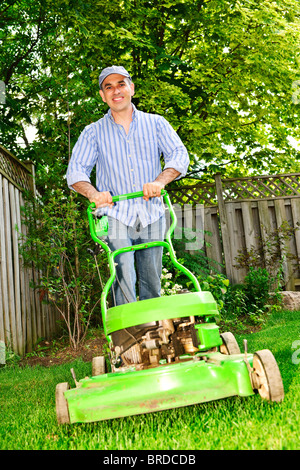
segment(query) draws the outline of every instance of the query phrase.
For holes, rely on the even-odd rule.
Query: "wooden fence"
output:
[[[212,268],[224,273],[233,283],[242,282],[247,270],[236,268],[236,259],[239,253],[259,248],[266,239],[286,221],[293,230],[291,238],[282,242],[281,247],[286,290],[294,290],[299,283],[300,235],[297,224],[300,220],[300,173],[233,179],[221,179],[220,175],[216,175],[214,183],[200,183],[193,186],[168,189],[173,203],[189,209],[188,220],[194,219],[194,228],[202,227],[206,255]],[[31,281],[39,280],[39,273],[32,267],[24,269],[19,250],[19,236],[16,226],[21,233],[26,234],[26,227],[22,224],[21,211],[24,189],[35,191],[33,166],[19,161],[9,152],[0,146],[0,344],[3,340],[9,348],[21,355],[31,350],[39,338],[50,338],[57,330],[58,313],[48,305],[42,302],[38,292],[31,288]],[[284,256],[288,251],[292,256],[292,260]],[[192,244],[193,250],[198,249]]]
[[[39,338],[45,338],[49,339],[56,330],[57,313],[47,305],[41,302],[38,292],[31,288],[31,281],[40,278],[34,267],[24,269],[19,250],[19,232],[26,234],[26,227],[22,224],[21,215],[21,208],[24,203],[23,198],[24,189],[35,192],[34,175],[34,168],[32,164],[20,162],[7,150],[0,146],[0,341],[4,341],[7,348],[22,356],[30,351]]]
[[[182,187],[178,189],[168,190],[173,203],[182,205],[192,205],[194,209],[203,204],[205,249],[207,256],[210,260],[211,267],[219,266],[218,270],[223,273],[234,283],[242,282],[247,272],[247,268],[237,269],[237,256],[241,253],[254,251],[258,252],[261,247],[269,242],[272,235],[287,223],[292,230],[289,237],[281,241],[280,248],[283,266],[285,290],[294,290],[299,287],[300,233],[299,227],[300,219],[300,173],[294,173],[231,179],[221,179],[220,175],[216,175],[214,183],[198,184],[191,187]],[[262,250],[265,263],[269,255],[268,250]]]

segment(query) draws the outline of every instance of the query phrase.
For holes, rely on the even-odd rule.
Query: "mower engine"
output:
[[[195,326],[195,316],[181,318],[171,319],[148,323],[126,328],[115,332],[111,334],[113,344],[112,351],[112,371],[120,370],[121,367],[135,366],[136,370],[146,369],[150,367],[154,367],[163,362],[169,363],[180,360],[180,356],[197,352],[199,343]]]

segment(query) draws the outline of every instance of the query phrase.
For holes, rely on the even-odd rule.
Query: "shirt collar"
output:
[[[133,110],[132,119],[133,121],[138,118],[138,111],[134,104],[132,103],[131,102]],[[112,122],[115,122],[111,112],[111,109],[109,109],[107,113],[107,115]]]

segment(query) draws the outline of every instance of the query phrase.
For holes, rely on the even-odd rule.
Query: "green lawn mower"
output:
[[[176,217],[167,192],[163,189],[162,196],[171,216],[171,223],[164,241],[154,241],[111,251],[102,238],[107,229],[105,216],[99,219],[95,213],[95,203],[88,206],[88,217],[92,239],[104,249],[108,257],[110,276],[101,294],[101,307],[104,331],[109,347],[108,357],[94,357],[92,364],[92,376],[77,381],[74,371],[71,370],[76,388],[70,389],[69,383],[59,383],[56,388],[56,409],[58,423],[84,423],[135,415],[191,405],[233,396],[247,397],[259,393],[262,398],[271,401],[283,401],[284,393],[280,372],[273,354],[268,349],[260,350],[252,354],[248,353],[246,340],[242,353],[232,333],[228,332],[220,334],[218,324],[219,313],[213,295],[206,291],[201,291],[197,278],[178,261],[171,241],[171,237],[177,222]],[[149,299],[107,308],[107,297],[116,275],[115,257],[121,253],[133,250],[147,249],[154,246],[162,246],[167,250],[174,265],[192,281],[194,288],[191,292]],[[142,192],[112,197],[114,202],[143,196]]]

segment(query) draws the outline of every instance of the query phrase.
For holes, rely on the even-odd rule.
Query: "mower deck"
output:
[[[77,388],[65,391],[64,395],[67,402],[70,423],[79,422],[83,423],[122,417],[186,406],[233,396],[249,396],[254,394],[243,354],[227,355],[217,353],[199,354],[186,361],[162,365],[144,370],[130,370],[105,374],[80,380]],[[248,362],[252,363],[252,355],[248,355]]]

